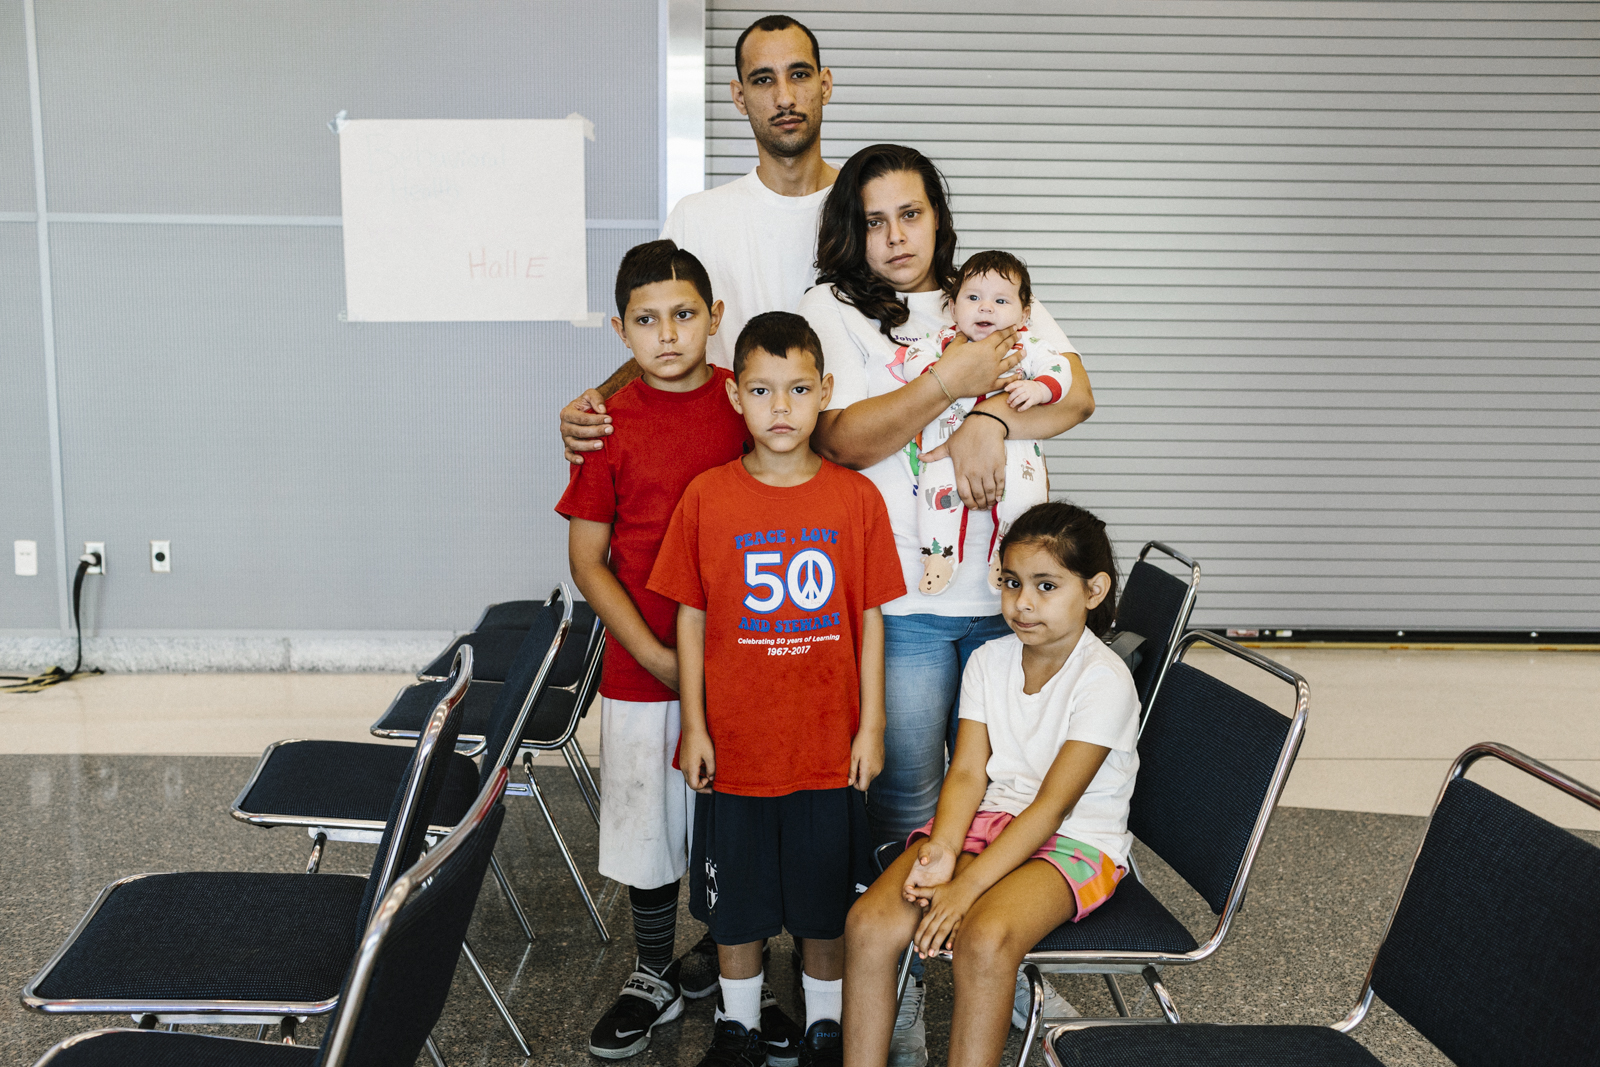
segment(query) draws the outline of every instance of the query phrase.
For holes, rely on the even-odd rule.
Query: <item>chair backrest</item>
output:
[[[490,714],[480,772],[480,789],[486,785],[497,769],[509,766],[514,760],[525,722],[553,680],[558,662],[571,630],[574,608],[571,590],[563,582],[552,594],[526,634]]]
[[[1594,1002],[1600,983],[1600,849],[1461,775],[1474,759],[1487,755],[1503,759],[1600,809],[1600,792],[1503,746],[1487,744],[1468,749],[1452,768],[1371,971],[1371,989],[1460,1067],[1600,1064],[1600,1013]]]
[[[1173,644],[1186,628],[1194,605],[1201,573],[1200,565],[1182,553],[1156,541],[1146,543],[1128,574],[1118,601],[1115,628],[1118,632],[1139,634],[1145,641],[1139,648],[1140,659],[1133,674],[1142,709],[1147,715],[1161,682]],[[1188,583],[1145,560],[1152,547],[1191,568]]]
[[[461,823],[389,889],[368,923],[317,1060],[322,1067],[381,1067],[414,1063],[443,1010],[460,952],[505,812],[500,799],[509,773],[501,767],[481,793]]]
[[[1213,939],[1220,939],[1241,897],[1250,868],[1303,736],[1310,695],[1304,678],[1263,656],[1207,631],[1194,631],[1181,638],[1138,744],[1140,765],[1130,808],[1129,829],[1203,896],[1214,912],[1224,917]],[[1293,719],[1180,660],[1189,649],[1202,642],[1228,652],[1295,687],[1296,709]]]
[[[574,605],[573,628],[558,660],[550,683],[526,720],[521,735],[523,745],[550,750],[563,744],[571,737],[584,711],[592,701],[598,688],[605,644],[606,628],[586,602],[580,601]]]
[[[451,762],[445,757],[454,750],[462,719],[461,702],[471,681],[472,651],[470,644],[458,649],[444,692],[419,737],[402,783],[395,795],[373,863],[359,913],[358,929],[365,927],[374,903],[386,893],[399,872],[414,864],[425,848],[427,833]]]

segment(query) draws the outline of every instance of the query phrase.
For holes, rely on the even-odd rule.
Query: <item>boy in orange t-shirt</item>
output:
[[[747,455],[697,476],[677,505],[647,588],[678,602],[677,644],[682,726],[678,764],[696,793],[691,861],[690,911],[708,923],[718,948],[723,1004],[703,1067],[760,1067],[768,1052],[760,1030],[761,942],[786,928],[803,943],[806,1029],[800,1064],[840,1063],[844,919],[859,890],[872,880],[864,793],[883,765],[884,699],[883,624],[879,605],[904,595],[905,587],[886,508],[871,480],[820,458],[810,447],[811,434],[832,390],[817,336],[801,316],[773,311],[751,319],[737,341],[729,395],[755,441]]]

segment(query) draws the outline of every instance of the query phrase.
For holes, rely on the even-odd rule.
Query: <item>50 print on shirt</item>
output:
[[[814,614],[828,604],[836,583],[835,566],[824,546],[837,544],[837,530],[803,527],[796,535],[784,530],[759,531],[735,536],[735,549],[743,549],[744,578],[748,591],[741,603],[755,617],[742,615],[737,628],[753,633],[805,634],[795,638],[739,638],[741,644],[765,644],[769,655],[797,655],[809,652],[815,640],[840,640],[839,633],[820,635],[815,632],[841,626],[840,612]],[[786,606],[806,613],[799,616],[775,617]]]

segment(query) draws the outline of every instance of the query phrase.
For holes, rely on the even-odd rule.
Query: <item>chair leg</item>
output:
[[[430,1033],[425,1042],[425,1048],[430,1058],[436,1067],[447,1067],[447,1066]]]
[[[468,943],[464,940],[462,946],[462,951],[510,1032],[517,1043],[524,1057],[531,1057],[531,1049],[517,1024],[512,1017],[504,1002]]]
[[[598,798],[597,789],[592,799],[589,791],[593,786],[592,777],[588,775],[587,761],[583,758],[575,737],[562,747],[562,752],[577,784],[584,801],[597,825],[599,824]],[[583,769],[580,774],[580,765]]]
[[[305,873],[309,875],[318,873],[327,840],[326,834],[320,832],[315,835],[312,849],[307,862]]]
[[[1121,1017],[1129,1017],[1128,1007],[1113,974],[1103,974],[1103,978],[1116,1008]]]
[[[259,1042],[264,1042],[267,1036],[268,1028],[267,1024],[263,1023],[257,1027],[256,1037],[255,1040]]]
[[[1030,989],[1030,1002],[1028,1018],[1015,1067],[1026,1067],[1028,1056],[1038,1034],[1043,1015],[1044,993],[1044,980],[1036,965],[1027,962],[1022,969]]]
[[[490,860],[491,869],[528,941],[534,941],[534,935],[526,915],[495,854],[491,851]]]
[[[913,945],[908,944],[901,957],[898,967],[896,990],[896,1000],[897,1008],[902,1001],[909,983],[914,951]]]
[[[1147,966],[1142,970],[1142,975],[1152,992],[1163,1014],[1170,1023],[1176,1024],[1181,1022],[1180,1016],[1170,995],[1161,981],[1158,971],[1152,966]]]
[[[595,925],[603,943],[609,943],[610,935],[586,884],[556,824],[535,778],[531,754],[524,754],[524,768],[531,792],[539,805],[554,838]]]

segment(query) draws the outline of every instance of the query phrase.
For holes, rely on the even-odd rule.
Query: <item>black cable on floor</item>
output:
[[[81,594],[84,580],[90,568],[102,565],[102,556],[98,553],[90,553],[80,558],[73,586],[73,615],[76,634],[77,655],[73,669],[69,672],[56,665],[42,674],[30,677],[9,675],[0,675],[0,679],[11,681],[10,685],[0,685],[0,691],[24,693],[32,693],[69,680],[81,673],[90,674],[102,674],[102,669],[94,668],[87,671],[82,670],[83,642],[81,619]]]

